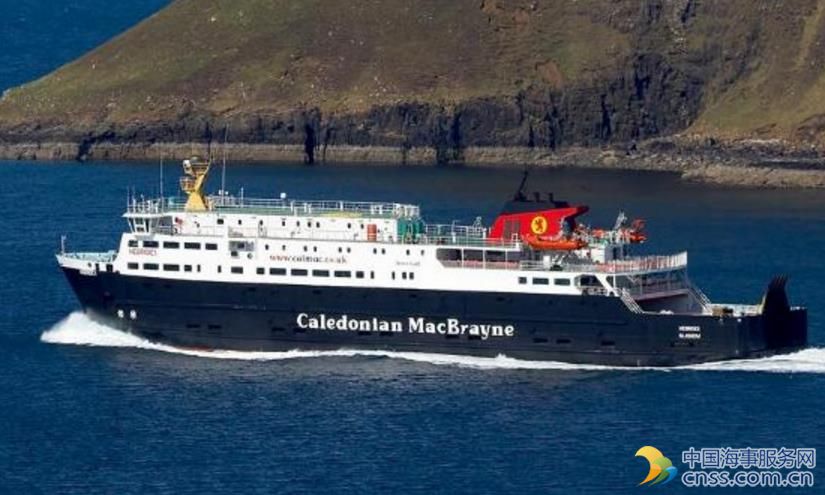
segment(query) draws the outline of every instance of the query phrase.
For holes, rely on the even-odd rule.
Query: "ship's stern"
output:
[[[771,353],[789,352],[801,349],[807,346],[807,309],[800,307],[792,307],[789,302],[785,288],[787,281],[787,276],[780,276],[774,278],[769,284],[763,300],[761,318],[762,331],[764,340],[764,347]]]

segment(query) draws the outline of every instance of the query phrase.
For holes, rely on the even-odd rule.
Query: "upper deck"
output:
[[[343,201],[248,198],[240,196],[222,195],[212,195],[207,197],[209,212],[220,213],[232,213],[256,215],[289,216],[333,216],[349,218],[414,219],[420,218],[420,209],[418,205],[384,202],[363,202]],[[128,203],[125,217],[143,217],[153,215],[161,216],[171,213],[186,213],[186,199],[178,197],[133,200]]]

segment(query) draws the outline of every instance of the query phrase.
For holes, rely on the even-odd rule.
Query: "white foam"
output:
[[[41,335],[41,341],[54,344],[143,349],[205,358],[239,360],[270,361],[301,358],[365,356],[394,358],[437,365],[445,365],[486,369],[602,370],[615,370],[634,371],[653,370],[665,372],[679,370],[708,371],[736,371],[794,373],[825,373],[825,348],[812,348],[790,354],[758,359],[729,361],[686,366],[674,368],[636,368],[573,364],[550,361],[532,361],[520,360],[501,355],[493,358],[427,353],[356,350],[344,349],[332,351],[312,351],[294,350],[282,352],[252,352],[221,350],[210,351],[178,348],[149,341],[95,322],[81,312],[73,312]]]

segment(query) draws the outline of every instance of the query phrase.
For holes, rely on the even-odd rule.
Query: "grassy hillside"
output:
[[[776,137],[819,140],[825,126],[825,1],[807,0],[652,1],[426,0],[180,0],[97,49],[41,79],[7,92],[0,102],[0,136],[18,140],[35,133],[56,139],[94,133],[97,139],[136,137],[154,139],[194,137],[220,122],[235,122],[236,139],[289,141],[270,129],[300,125],[300,114],[322,133],[329,119],[336,119],[341,142],[383,142],[420,124],[428,126],[421,140],[437,140],[440,127],[459,126],[464,144],[551,145],[626,140],[687,130],[714,135]],[[411,104],[427,107],[412,114],[404,110],[401,124],[394,116]],[[259,132],[261,116],[267,116],[267,134]],[[187,131],[162,131],[179,125]]]

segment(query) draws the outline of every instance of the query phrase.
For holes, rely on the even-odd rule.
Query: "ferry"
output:
[[[196,157],[184,161],[180,196],[163,198],[130,198],[123,216],[128,226],[116,250],[105,252],[66,252],[64,239],[56,259],[87,315],[99,322],[152,341],[183,348],[253,351],[324,350],[345,349],[437,353],[636,367],[674,366],[713,361],[762,357],[799,350],[807,345],[807,311],[789,304],[783,275],[772,279],[759,305],[713,304],[688,276],[688,253],[634,256],[635,245],[647,241],[643,221],[630,222],[621,214],[612,228],[592,229],[579,220],[589,209],[541,194],[525,195],[525,179],[491,225],[428,224],[414,204],[328,200],[258,199],[231,195],[222,190],[209,196],[204,189],[213,162]]]

